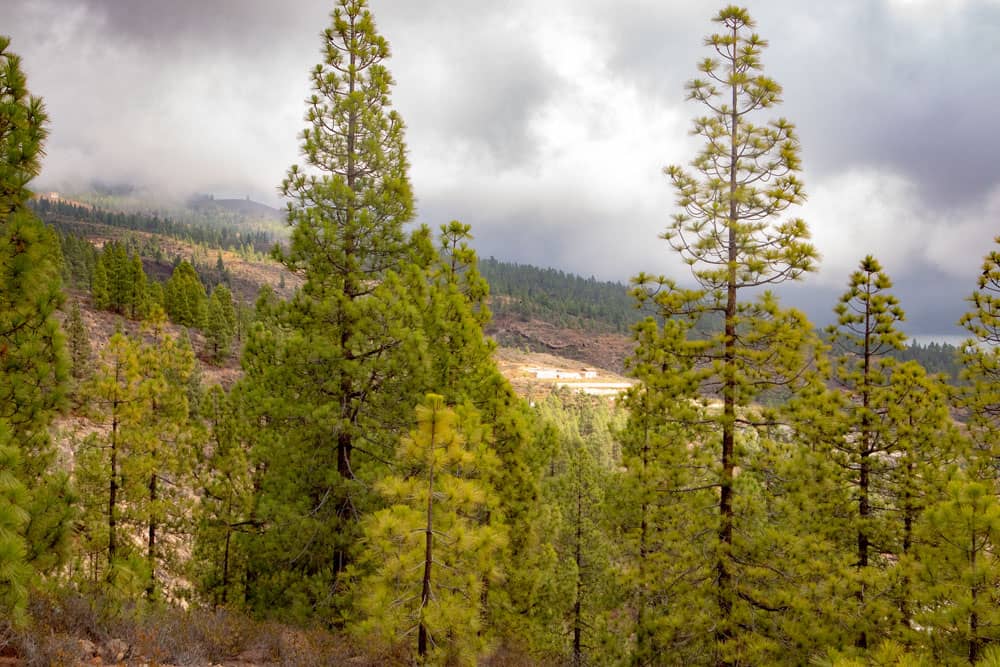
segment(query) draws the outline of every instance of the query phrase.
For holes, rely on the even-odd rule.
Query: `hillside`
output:
[[[223,213],[234,214],[249,221],[258,220],[276,222],[284,222],[284,212],[276,208],[251,200],[249,196],[243,199],[231,198],[217,198],[211,195],[198,195],[188,200],[188,207],[193,210],[209,214],[218,214]]]
[[[625,284],[599,281],[550,268],[542,268],[489,258],[480,262],[481,272],[490,284],[490,306],[493,316],[484,331],[504,348],[554,355],[566,360],[566,367],[581,364],[620,374],[625,372],[625,361],[633,346],[628,328],[646,313],[636,308]],[[262,284],[270,287],[287,299],[300,281],[263,253],[273,245],[275,236],[264,230],[248,231],[232,225],[223,218],[206,218],[209,222],[180,222],[156,215],[106,210],[67,200],[41,200],[35,203],[38,214],[61,234],[81,237],[99,247],[110,240],[130,241],[143,248],[143,263],[147,274],[162,282],[169,276],[177,257],[190,259],[210,287],[220,279],[213,274],[215,263],[221,258],[228,272],[227,281],[237,299],[252,304]],[[901,360],[916,359],[932,372],[943,373],[953,382],[958,380],[957,348],[944,343],[913,344],[893,355]],[[207,200],[214,206],[239,208],[262,206],[247,200]]]
[[[591,393],[613,394],[626,385],[623,363],[631,348],[630,337],[618,331],[615,313],[622,314],[628,298],[622,285],[589,281],[561,272],[486,260],[484,272],[498,282],[489,303],[495,314],[485,331],[499,343],[497,359],[500,369],[520,394],[527,397],[543,396],[562,384]],[[74,303],[79,305],[96,354],[119,326],[136,334],[139,324],[93,306],[87,262],[74,256],[79,252],[71,239],[80,239],[98,249],[114,241],[141,255],[143,268],[149,279],[164,284],[181,258],[191,262],[207,287],[224,282],[244,308],[251,306],[263,284],[287,299],[301,281],[256,248],[263,244],[264,235],[252,235],[255,244],[243,243],[247,233],[221,220],[211,224],[183,223],[156,215],[107,210],[74,201],[45,199],[34,203],[39,216],[63,237],[64,253],[70,265],[63,274],[69,288],[66,311]],[[236,351],[222,364],[212,363],[204,336],[193,329],[190,334],[205,384],[231,385],[241,374]],[[567,373],[580,372],[584,367],[598,372],[593,382],[567,383],[539,377],[532,369],[553,369]],[[605,302],[615,305],[591,308],[586,319],[569,313],[584,313],[589,291],[600,293]],[[544,275],[542,290],[523,289],[530,281]],[[169,325],[174,334],[182,328]]]

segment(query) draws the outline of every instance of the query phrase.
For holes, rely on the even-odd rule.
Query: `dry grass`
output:
[[[15,658],[25,666],[94,664],[211,665],[238,667],[285,665],[306,667],[342,664],[365,666],[409,664],[408,656],[382,653],[366,654],[365,648],[344,635],[320,628],[297,628],[273,622],[257,622],[240,613],[227,610],[192,609],[141,603],[114,603],[100,597],[86,597],[76,592],[40,593],[33,594],[30,606],[32,625],[20,631],[0,621],[0,658]]]

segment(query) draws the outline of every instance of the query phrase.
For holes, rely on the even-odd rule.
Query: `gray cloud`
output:
[[[683,85],[705,53],[701,39],[713,29],[711,8],[700,3],[639,0],[468,0],[370,0],[377,24],[393,46],[394,102],[405,117],[421,220],[434,224],[457,218],[473,224],[480,253],[622,280],[642,269],[683,278],[687,270],[656,236],[670,220],[673,195],[659,168],[691,160],[698,146],[687,133],[698,106],[684,101]],[[1000,36],[1000,5],[994,0],[874,0],[862,3],[805,3],[788,0],[749,1],[761,34],[769,40],[764,69],[785,87],[785,102],[773,115],[786,115],[800,127],[809,201],[804,210],[824,259],[822,271],[804,284],[818,296],[801,300],[810,315],[822,321],[858,259],[869,251],[878,255],[896,280],[914,326],[933,333],[951,328],[1000,215],[1000,175],[994,167],[1000,136],[990,130],[998,96],[994,70]],[[14,51],[22,54],[32,90],[46,99],[52,120],[43,187],[68,188],[93,180],[126,181],[183,195],[195,190],[243,193],[277,204],[276,186],[297,156],[309,71],[319,58],[319,37],[334,3],[329,0],[171,0],[6,0],[2,31],[12,35]]]

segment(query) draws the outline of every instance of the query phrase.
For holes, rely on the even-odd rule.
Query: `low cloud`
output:
[[[699,144],[688,132],[699,105],[685,101],[684,82],[695,75],[713,10],[695,3],[597,0],[426,2],[370,0],[379,28],[393,46],[394,102],[405,118],[420,220],[435,225],[457,217],[473,225],[481,254],[551,266],[601,278],[624,280],[641,270],[685,279],[689,271],[657,236],[669,223],[674,197],[661,167],[691,162]],[[1000,3],[995,0],[889,0],[821,5],[786,0],[754,1],[748,6],[769,46],[762,57],[766,72],[784,86],[785,102],[768,116],[788,116],[800,129],[809,201],[802,210],[824,259],[819,274],[806,278],[806,288],[836,295],[863,254],[876,254],[921,314],[921,326],[950,328],[991,241],[1000,207],[1000,180],[993,169],[1000,136],[991,132],[995,90],[991,64],[1000,35]],[[319,58],[319,34],[328,23],[330,0],[298,0],[293,6],[266,0],[6,0],[4,32],[11,33],[13,50],[23,55],[32,91],[45,97],[53,124],[41,186],[64,189],[94,180],[123,181],[183,195],[193,191],[243,192],[277,205],[277,185],[297,157],[309,71]]]

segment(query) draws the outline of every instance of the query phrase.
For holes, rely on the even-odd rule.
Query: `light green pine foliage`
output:
[[[130,516],[147,539],[145,553],[148,578],[145,591],[148,598],[160,596],[163,580],[174,580],[181,570],[176,540],[191,533],[190,475],[194,462],[194,449],[203,434],[190,419],[188,388],[196,362],[189,344],[163,332],[165,318],[161,312],[158,319],[148,321],[146,334],[152,341],[139,347],[139,362],[143,380],[140,390],[142,414],[136,424],[130,424],[130,450],[122,463],[123,477],[134,483],[123,487],[125,502],[132,506]]]
[[[475,411],[463,411],[462,415],[445,405],[442,397],[431,394],[417,408],[417,427],[408,438],[403,438],[397,451],[395,472],[378,481],[377,488],[390,505],[366,518],[363,523],[366,549],[359,568],[369,571],[356,585],[357,607],[363,619],[355,626],[358,633],[377,635],[389,644],[407,640],[414,643],[418,662],[426,664],[474,664],[486,645],[478,603],[484,584],[500,574],[496,557],[506,542],[505,530],[482,521],[482,512],[495,503],[494,492],[486,480],[487,470],[500,464],[496,456],[483,442]]]
[[[207,439],[199,454],[199,464],[195,472],[199,500],[196,510],[195,544],[189,569],[200,593],[215,606],[240,605],[245,601],[246,537],[260,526],[253,516],[254,478],[250,465],[245,431],[249,428],[240,412],[239,388],[229,395],[219,385],[213,385],[206,393],[203,410],[207,426]]]
[[[144,579],[141,560],[136,557],[136,548],[124,526],[130,512],[125,502],[124,492],[123,465],[132,448],[133,428],[143,417],[141,390],[142,378],[137,344],[118,331],[108,341],[86,391],[91,400],[89,407],[92,420],[106,427],[103,435],[92,434],[83,440],[76,452],[74,474],[82,499],[81,528],[74,568],[79,582],[124,596],[135,595]]]
[[[550,395],[538,406],[540,416],[557,430],[557,448],[543,478],[542,506],[554,508],[557,514],[549,535],[558,559],[551,583],[553,590],[553,620],[549,629],[553,655],[574,665],[615,663],[625,655],[626,645],[623,639],[633,628],[621,625],[617,612],[623,600],[614,573],[621,560],[609,511],[618,503],[605,496],[618,462],[610,459],[609,453],[613,448],[616,419],[606,399],[566,393]]]
[[[945,499],[926,510],[918,528],[917,550],[919,558],[915,590],[917,601],[914,610],[915,627],[922,628],[916,638],[934,658],[935,664],[972,664],[984,657],[984,648],[1000,641],[1000,608],[997,593],[1000,588],[1000,562],[997,557],[1000,537],[1000,508],[992,485],[972,480],[958,479],[950,484]]]
[[[891,529],[884,499],[894,456],[899,454],[902,443],[891,435],[893,424],[888,413],[894,399],[890,379],[895,361],[888,353],[902,348],[906,336],[895,326],[905,318],[897,299],[890,292],[892,282],[877,260],[869,255],[862,259],[857,270],[850,277],[848,289],[841,297],[835,309],[839,321],[828,329],[833,350],[833,377],[842,390],[836,396],[841,399],[842,433],[833,443],[833,456],[840,466],[842,482],[852,488],[854,527],[845,537],[845,543],[854,543],[855,591],[858,600],[853,617],[846,623],[858,632],[855,641],[861,649],[868,646],[869,637],[882,636],[894,622],[883,620],[890,614],[888,589],[891,585],[885,560]]]
[[[431,257],[416,263],[430,265],[428,271],[414,271],[412,293],[423,291],[422,328],[427,341],[430,366],[426,381],[428,389],[444,392],[448,401],[472,404],[481,413],[485,440],[502,461],[488,480],[497,491],[498,503],[485,513],[493,523],[504,522],[512,535],[500,560],[506,572],[501,584],[488,586],[483,601],[490,626],[503,637],[541,654],[559,647],[560,639],[551,639],[552,625],[558,604],[551,604],[557,559],[549,540],[555,515],[541,502],[538,477],[548,455],[546,436],[540,436],[535,418],[498,370],[492,356],[496,344],[483,336],[482,328],[490,317],[486,302],[489,288],[479,273],[477,256],[468,243],[471,239],[470,227],[457,221],[441,226],[438,251],[429,251],[425,231],[414,235],[416,249]]]
[[[651,317],[636,326],[637,348],[628,365],[634,377],[642,382],[625,394],[624,402],[629,418],[619,435],[622,444],[624,472],[617,486],[623,565],[619,574],[623,588],[629,592],[626,608],[634,628],[634,643],[630,648],[631,661],[637,665],[654,664],[660,655],[670,654],[692,665],[710,654],[710,625],[714,612],[711,596],[700,589],[699,582],[710,579],[712,561],[706,535],[711,519],[693,508],[711,508],[715,501],[709,473],[712,463],[710,450],[700,447],[697,425],[704,408],[696,402],[677,397],[689,394],[678,384],[690,381],[690,361],[670,351],[686,336],[686,321],[668,319],[661,329]]]
[[[977,278],[977,288],[968,299],[971,309],[961,318],[960,323],[971,336],[961,347],[964,387],[960,398],[963,406],[969,413],[969,431],[977,451],[976,464],[983,479],[995,479],[997,472],[996,462],[1000,454],[1000,424],[996,417],[1000,410],[1000,251],[992,250],[984,258],[981,275]],[[994,241],[1000,243],[1000,235]]]
[[[634,283],[654,302],[662,319],[689,318],[697,321],[698,336],[682,339],[674,353],[699,359],[688,380],[679,384],[676,400],[697,399],[702,392],[719,394],[722,408],[705,414],[714,427],[700,445],[714,452],[713,483],[719,489],[714,526],[705,526],[716,544],[705,550],[715,574],[706,584],[706,594],[715,598],[716,614],[708,628],[712,634],[714,660],[723,665],[750,659],[760,642],[768,643],[768,624],[747,623],[748,618],[762,618],[771,606],[752,590],[752,574],[762,571],[750,559],[759,551],[754,532],[744,530],[747,520],[741,508],[752,509],[740,496],[736,470],[745,463],[741,437],[757,440],[752,430],[746,430],[740,411],[778,386],[788,391],[805,366],[811,327],[801,313],[781,309],[770,294],[759,289],[797,278],[814,268],[816,252],[808,242],[808,225],[799,218],[780,219],[792,206],[803,202],[803,187],[796,174],[800,166],[798,141],[793,125],[783,118],[756,125],[757,113],[781,102],[781,86],[762,73],[761,53],[768,43],[753,31],[754,22],[745,9],[729,5],[713,18],[722,30],[705,40],[712,53],[698,65],[702,75],[688,83],[689,98],[703,105],[706,113],[694,121],[694,132],[706,141],[688,170],[674,165],[665,170],[675,187],[679,211],[663,236],[690,266],[698,289],[683,289],[670,279],[639,274]]]
[[[189,468],[193,465],[193,446],[200,434],[189,418],[187,389],[195,361],[189,346],[162,332],[162,320],[152,322],[149,343],[129,339],[117,332],[107,344],[89,390],[93,418],[107,427],[106,435],[86,438],[77,454],[76,477],[84,496],[84,535],[77,567],[81,579],[127,597],[143,589],[150,598],[160,594],[162,579],[178,574],[177,538],[190,532]]]

